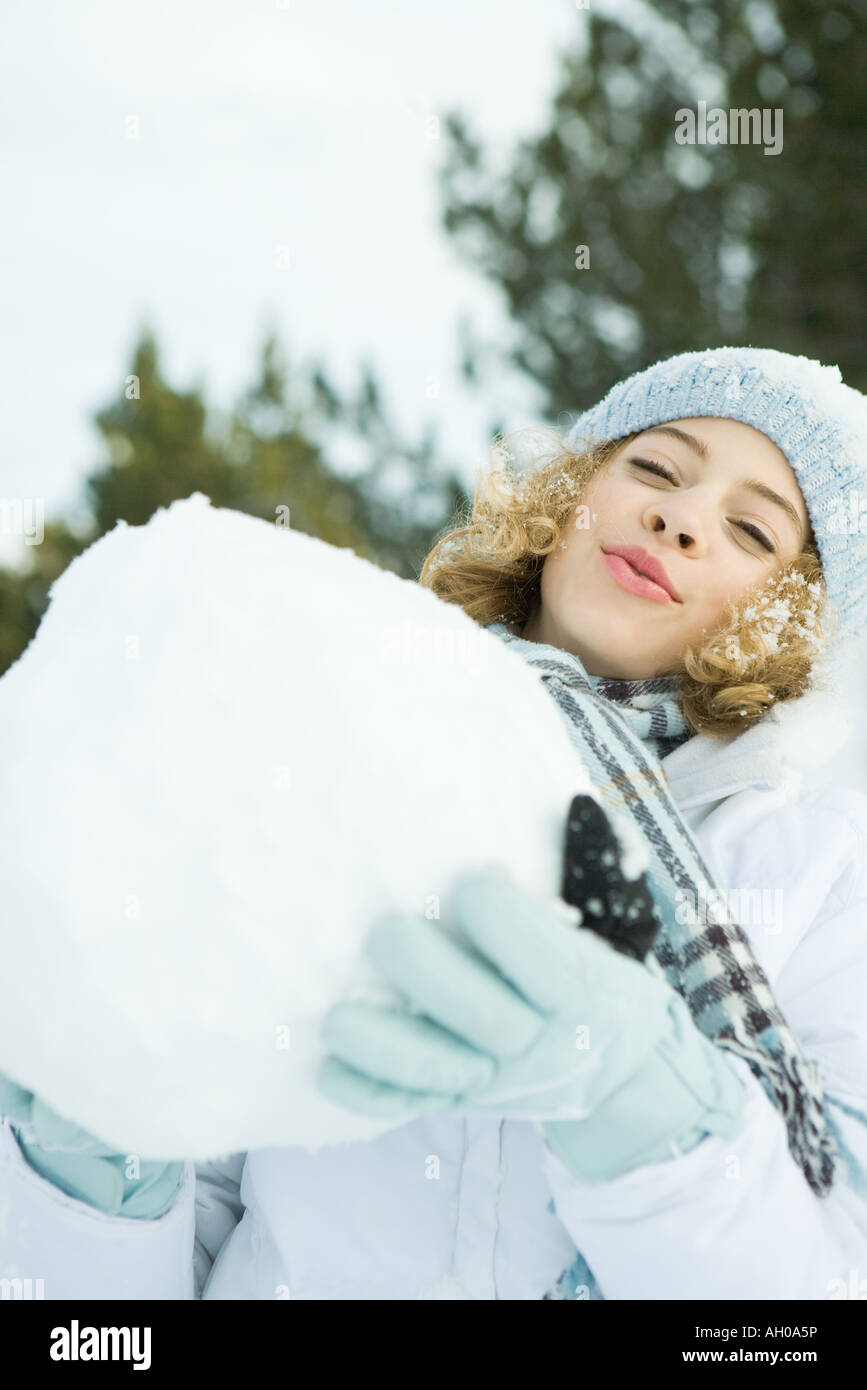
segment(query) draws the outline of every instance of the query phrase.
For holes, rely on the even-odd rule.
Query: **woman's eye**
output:
[[[759,528],[747,522],[740,522],[736,524],[746,532],[752,536],[770,553],[774,553],[775,547],[759,529]]]
[[[630,462],[639,468],[656,474],[666,479],[670,482],[676,482],[675,477],[658,463],[643,459],[630,459]]]

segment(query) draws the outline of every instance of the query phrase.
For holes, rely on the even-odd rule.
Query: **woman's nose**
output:
[[[656,506],[648,509],[645,520],[649,527],[660,539],[692,554],[700,553],[704,547],[704,528],[694,509],[674,508],[664,509]]]

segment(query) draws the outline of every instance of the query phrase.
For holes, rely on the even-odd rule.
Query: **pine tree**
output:
[[[735,343],[776,348],[841,365],[845,381],[867,388],[861,328],[867,306],[867,149],[864,94],[867,83],[864,0],[836,0],[830,9],[819,0],[725,0],[712,7],[683,0],[655,0],[654,5],[587,13],[586,43],[562,54],[546,130],[518,142],[500,172],[460,111],[444,115],[445,158],[440,172],[444,225],[472,264],[501,290],[516,333],[504,360],[538,384],[551,422],[592,404],[622,376],[676,352]],[[766,155],[762,144],[682,145],[675,142],[676,113],[701,101],[729,109],[783,109],[782,152]],[[499,345],[473,345],[468,371],[481,378],[504,365]]]
[[[107,461],[85,479],[88,523],[74,531],[61,519],[46,522],[43,542],[30,548],[24,571],[0,570],[0,673],[17,658],[36,631],[54,581],[74,557],[121,521],[143,526],[158,509],[201,490],[215,506],[231,508],[316,536],[408,578],[416,578],[433,537],[465,500],[459,479],[436,466],[434,440],[427,436],[413,448],[399,441],[389,422],[370,368],[364,368],[357,400],[341,401],[321,369],[291,374],[273,334],[264,343],[256,379],[226,418],[208,408],[200,390],[177,391],[163,377],[154,335],[145,330],[134,349],[130,369],[116,398],[94,417],[105,442]],[[349,476],[332,466],[323,440],[334,423],[355,431],[371,454],[367,466]]]

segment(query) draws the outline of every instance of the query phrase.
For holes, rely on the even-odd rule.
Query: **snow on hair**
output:
[[[588,482],[633,435],[576,450],[550,427],[538,426],[494,438],[488,466],[477,473],[474,497],[439,534],[422,567],[418,581],[445,601],[457,604],[481,627],[495,621],[524,623],[539,603],[541,572],[546,556],[553,551]],[[832,616],[812,531],[800,555],[767,581],[727,605],[725,615],[700,646],[688,646],[677,669],[658,674],[681,674],[683,713],[692,730],[720,737],[744,731],[773,705],[798,697],[810,689],[813,664],[826,643]]]

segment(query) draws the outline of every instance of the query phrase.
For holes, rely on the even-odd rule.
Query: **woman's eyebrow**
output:
[[[760,480],[749,479],[743,481],[741,486],[754,492],[766,500],[780,507],[793,523],[796,529],[800,543],[804,542],[804,528],[800,517],[792,504]]]
[[[781,508],[794,525],[801,544],[804,539],[804,527],[801,519],[793,504],[760,480],[748,479],[742,482],[741,486],[754,492],[765,500]],[[667,434],[683,442],[704,460],[709,458],[709,448],[703,441],[688,432],[671,425],[660,425],[643,432]]]
[[[674,426],[668,425],[660,425],[643,432],[646,433],[657,433],[666,434],[679,440],[695,451],[703,460],[707,460],[710,454],[709,447],[701,440],[695,436]]]

